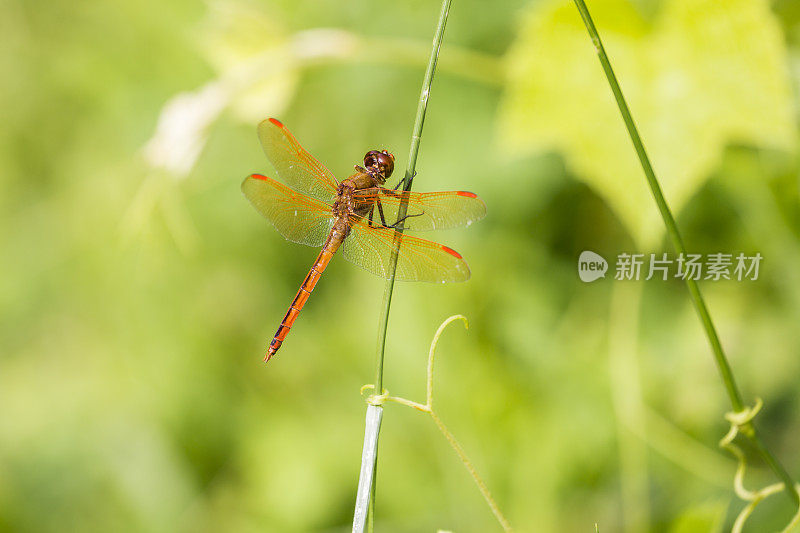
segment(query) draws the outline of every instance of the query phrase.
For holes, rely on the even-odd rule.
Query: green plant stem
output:
[[[426,112],[432,83],[438,60],[439,53],[449,12],[451,0],[443,0],[442,6],[436,30],[434,35],[431,53],[423,80],[421,92],[412,133],[407,169],[403,181],[403,192],[409,192],[412,186]],[[384,353],[388,321],[397,265],[399,241],[396,241],[390,262],[390,275],[386,283],[383,304],[383,310],[380,316],[376,360],[376,367],[375,390],[377,394],[382,393]],[[403,198],[398,211],[398,221],[405,217],[407,210],[407,198]],[[397,231],[402,235],[403,227],[401,223]]]
[[[374,456],[377,452],[377,446],[382,416],[382,406],[371,404],[367,408],[365,419],[365,433],[356,499],[352,531],[356,533],[363,533],[367,530],[372,532],[372,516],[374,496],[374,483],[375,465]]]
[[[666,226],[667,232],[675,250],[681,255],[687,253],[674,218],[663,195],[659,184],[623,94],[584,0],[574,0],[595,48],[646,177],[651,192]],[[695,280],[687,278],[686,283],[694,306],[701,320],[734,411],[738,412],[744,410],[744,402],[737,386],[730,366],[725,355],[715,328],[699,288]],[[785,469],[761,441],[752,421],[744,431],[767,464],[783,482],[787,493],[795,505],[800,505],[800,499],[792,479]]]
[[[443,0],[439,17],[433,40],[431,52],[423,81],[412,133],[408,163],[403,182],[403,192],[409,192],[413,182],[420,143],[432,82],[436,68],[450,6],[452,0]],[[389,315],[396,272],[400,241],[402,237],[403,226],[401,222],[395,235],[394,246],[390,260],[390,274],[386,283],[383,301],[383,310],[379,318],[379,327],[376,355],[375,395],[383,393],[383,369],[385,346]],[[370,454],[365,450],[362,454],[362,462],[366,457],[371,457],[371,465],[367,465],[367,477],[361,476],[359,486],[360,494],[363,480],[369,479],[370,485],[367,526],[370,532],[373,528],[376,490],[377,444],[377,434]],[[398,210],[398,222],[404,218],[407,212],[407,198],[404,198]],[[356,518],[365,510],[359,508],[357,502]],[[362,530],[354,523],[353,532]],[[366,470],[362,464],[362,473]]]

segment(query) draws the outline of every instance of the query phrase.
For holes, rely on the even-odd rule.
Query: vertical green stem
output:
[[[408,164],[403,181],[403,191],[410,191],[415,174],[415,170],[430,91],[438,59],[439,53],[450,8],[451,0],[443,0],[441,10],[433,40],[431,53],[424,77],[412,133]],[[393,251],[390,263],[390,276],[386,283],[383,302],[383,310],[380,316],[376,358],[376,368],[375,389],[376,393],[381,394],[383,382],[383,368],[385,345],[389,314],[395,279],[398,253],[398,241]],[[407,199],[403,200],[398,211],[398,222],[407,214]],[[401,224],[398,230],[401,234],[403,229]]]
[[[403,181],[403,192],[409,192],[412,186],[429,96],[451,3],[452,0],[443,0],[439,17],[433,40],[431,53],[424,77],[413,128],[407,169]],[[376,355],[375,394],[381,394],[383,390],[383,369],[385,346],[389,315],[395,279],[399,248],[404,227],[400,222],[394,241],[394,247],[390,261],[390,274],[386,283],[383,301],[383,310],[380,316]],[[362,489],[362,483],[366,478],[370,484],[368,509],[360,509],[357,501],[353,531],[358,533],[366,528],[372,532],[374,519],[377,457],[377,433],[381,427],[378,423],[372,450],[364,450],[362,454],[362,475],[359,485],[359,494]],[[407,198],[404,198],[398,210],[398,223],[407,214]],[[364,466],[363,462],[371,458],[371,464]],[[368,519],[364,522],[358,517],[362,517],[366,513]]]
[[[675,220],[664,197],[648,156],[596,28],[584,0],[574,0],[593,43],[644,172],[648,184],[666,227],[670,239],[677,253],[686,255],[686,251]],[[711,347],[732,406],[735,411],[741,411],[744,407],[744,403],[704,300],[695,280],[687,278],[686,283],[694,306],[700,318]],[[748,436],[765,461],[780,479],[784,482],[787,493],[795,505],[800,505],[800,498],[790,475],[761,441],[752,422],[743,432]]]

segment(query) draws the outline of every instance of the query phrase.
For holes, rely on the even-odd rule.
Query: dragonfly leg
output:
[[[399,220],[389,226],[386,222],[385,217],[380,199],[381,198],[377,198],[376,203],[381,221],[383,227],[392,229],[396,229],[398,225],[405,221],[407,219],[411,217],[421,216],[423,213],[414,214],[410,215],[406,215]],[[372,220],[372,210],[369,217],[370,224]]]
[[[398,224],[399,225],[407,219],[423,215],[425,213],[418,213],[416,214],[406,215],[393,224],[385,227],[387,227],[393,229],[397,229]]]
[[[395,191],[399,188],[400,188],[401,184],[403,184],[405,180],[405,178],[401,178],[399,182],[397,184],[393,189],[390,190]],[[417,175],[416,171],[414,171],[414,175],[413,175],[412,179]]]
[[[374,204],[373,206],[370,210],[368,217],[368,226],[372,227],[373,225],[373,217],[375,209],[374,208]],[[381,212],[381,217],[383,217],[382,214]]]
[[[378,212],[380,217],[382,226],[384,227],[388,227],[386,223],[386,222],[381,202],[379,196],[376,200],[376,204],[378,208]]]

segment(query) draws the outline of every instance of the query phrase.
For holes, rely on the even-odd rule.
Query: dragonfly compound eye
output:
[[[372,167],[382,173],[385,177],[389,177],[392,173],[394,169],[394,156],[385,150],[380,151],[376,150],[372,150],[365,155],[364,162],[365,166],[368,168]]]

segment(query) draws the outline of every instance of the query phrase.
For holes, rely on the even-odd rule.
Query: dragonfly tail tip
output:
[[[277,351],[277,347],[276,347],[271,344],[268,348],[267,352],[264,359],[264,363],[268,362],[275,354]]]

